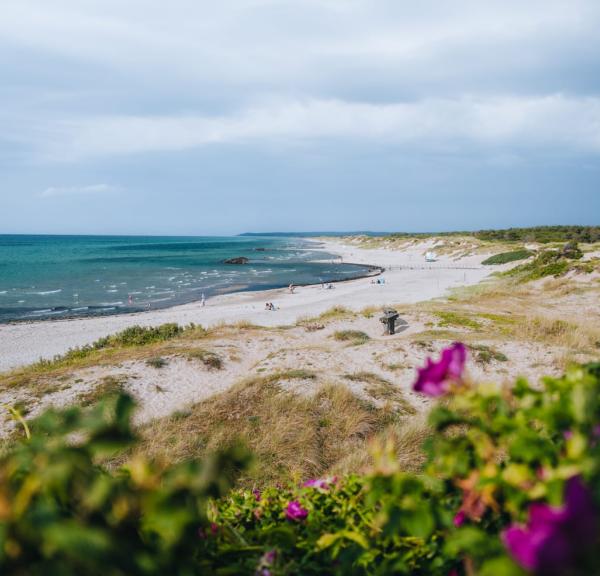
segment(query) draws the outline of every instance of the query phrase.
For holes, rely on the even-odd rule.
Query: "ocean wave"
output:
[[[4,291],[0,291],[0,295],[3,295],[7,293],[7,292],[5,289]]]
[[[62,289],[57,289],[55,290],[41,291],[33,293],[33,294],[38,295],[46,295],[58,293],[62,292]]]
[[[121,301],[117,301],[119,302],[101,303],[99,305],[100,307],[119,306],[123,305],[123,302]]]

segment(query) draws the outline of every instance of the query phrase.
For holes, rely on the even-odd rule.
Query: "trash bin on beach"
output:
[[[389,308],[383,310],[383,315],[379,320],[384,324],[385,334],[391,335],[395,334],[395,323],[399,317],[399,313],[394,309]]]

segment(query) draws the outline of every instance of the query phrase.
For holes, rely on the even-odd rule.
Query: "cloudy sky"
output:
[[[0,233],[230,234],[251,230],[443,230],[563,223],[600,224],[600,2],[596,0],[419,0],[169,0],[0,0]]]

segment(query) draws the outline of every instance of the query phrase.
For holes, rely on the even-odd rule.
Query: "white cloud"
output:
[[[39,143],[40,152],[46,160],[73,161],[96,157],[134,154],[157,151],[174,151],[209,145],[235,143],[289,143],[330,139],[381,142],[425,148],[462,148],[468,146],[529,148],[559,150],[566,152],[600,153],[600,98],[572,98],[558,94],[544,97],[464,97],[456,99],[427,99],[411,102],[380,104],[317,99],[272,102],[225,116],[118,116],[82,118],[63,122],[44,132],[53,136]]]
[[[106,184],[95,184],[91,185],[66,187],[49,187],[41,192],[40,196],[46,198],[61,196],[72,196],[85,195],[104,194],[117,192],[121,190],[121,188]]]

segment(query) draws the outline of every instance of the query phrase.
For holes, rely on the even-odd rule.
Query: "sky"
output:
[[[600,224],[600,1],[594,0],[271,0],[1,0],[0,5],[0,233],[231,235],[247,231],[444,231],[552,224]]]

